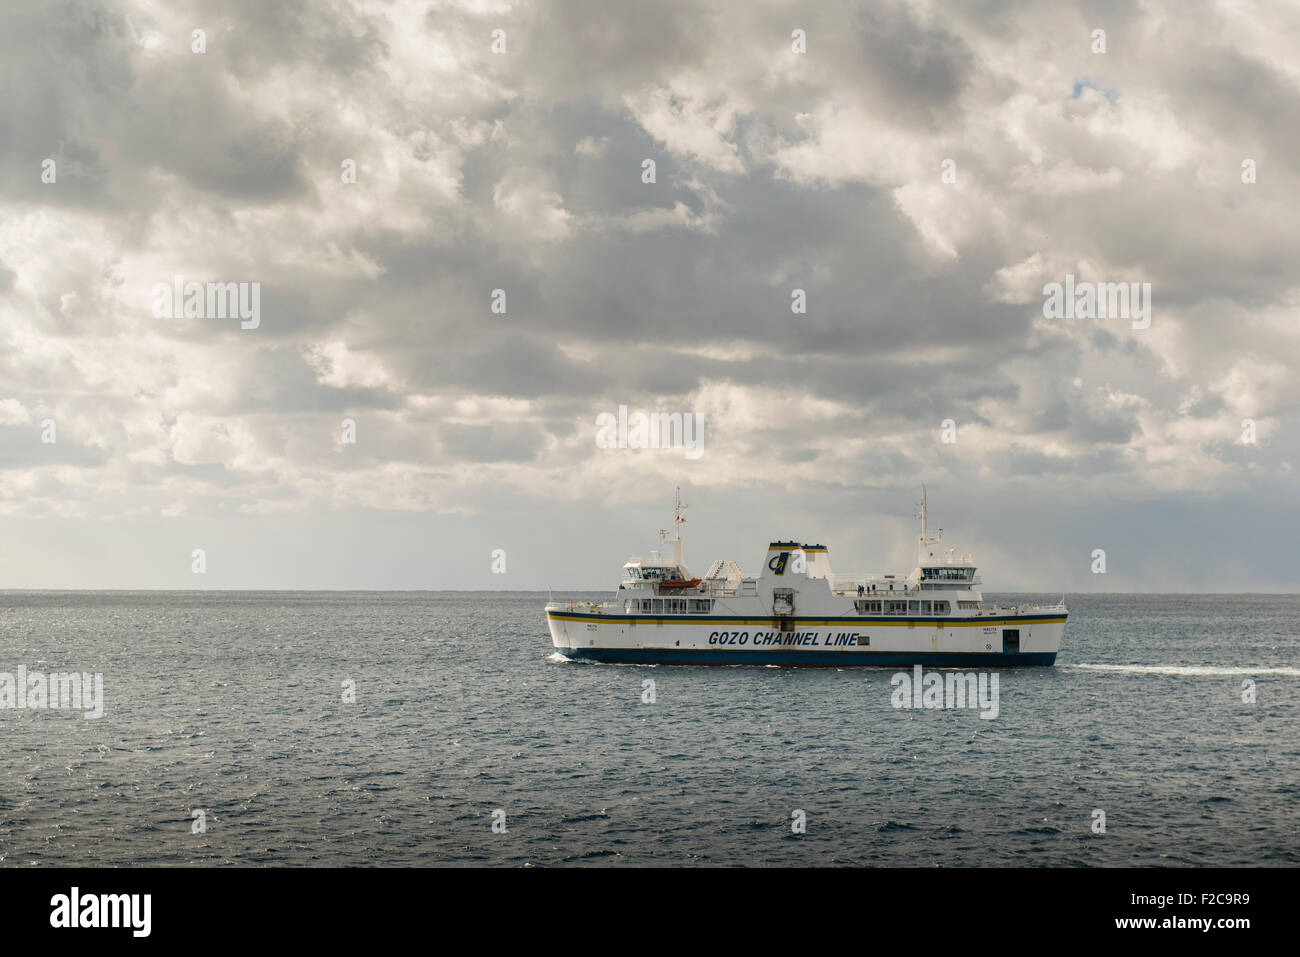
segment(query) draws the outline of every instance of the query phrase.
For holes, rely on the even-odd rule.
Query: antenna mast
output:
[[[926,553],[926,547],[940,543],[942,537],[942,529],[938,530],[935,535],[931,536],[928,531],[927,518],[927,495],[926,488],[923,484],[919,515],[921,522],[921,534],[918,540],[918,564],[922,563],[928,558],[933,558],[933,553]]]
[[[927,498],[925,485],[923,483],[922,490],[922,494],[920,518],[921,518],[921,540],[924,544],[927,534]]]
[[[686,520],[683,513],[688,506],[682,504],[680,496],[680,486],[676,486],[675,491],[673,533],[673,538],[668,538],[665,530],[660,530],[661,544],[670,544],[674,546],[674,561],[679,566],[683,565],[681,526]]]

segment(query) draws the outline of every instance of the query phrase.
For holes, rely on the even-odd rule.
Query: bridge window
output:
[[[975,569],[968,566],[966,567],[927,567],[922,569],[922,578],[927,581],[952,581],[967,582],[973,580]]]

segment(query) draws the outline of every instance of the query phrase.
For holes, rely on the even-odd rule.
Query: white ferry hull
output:
[[[974,663],[1003,666],[1053,665],[1062,642],[1067,615],[1062,611],[1011,616],[906,620],[864,617],[792,617],[785,632],[774,618],[694,617],[661,617],[613,614],[548,607],[547,616],[553,644],[564,657],[608,662],[680,664],[765,664],[819,666],[870,665],[890,666],[920,664],[935,667],[962,667]]]

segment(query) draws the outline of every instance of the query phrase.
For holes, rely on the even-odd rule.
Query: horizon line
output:
[[[526,588],[400,588],[338,587],[331,588],[279,586],[191,588],[170,586],[122,587],[61,587],[36,587],[0,588],[0,595],[40,592],[121,592],[234,593],[260,592],[271,593],[286,592],[337,593],[428,593],[465,592],[488,593],[513,592],[517,593],[568,592],[610,592],[609,587],[553,586]],[[988,592],[992,594],[1020,593],[1051,595],[1149,595],[1222,597],[1227,596],[1300,596],[1300,591],[1242,591],[1220,592],[1188,591],[1082,591],[1009,588]]]

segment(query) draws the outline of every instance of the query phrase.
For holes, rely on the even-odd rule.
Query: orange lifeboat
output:
[[[662,580],[659,584],[661,589],[682,589],[693,588],[701,584],[701,579],[697,578],[686,579],[674,578]]]

